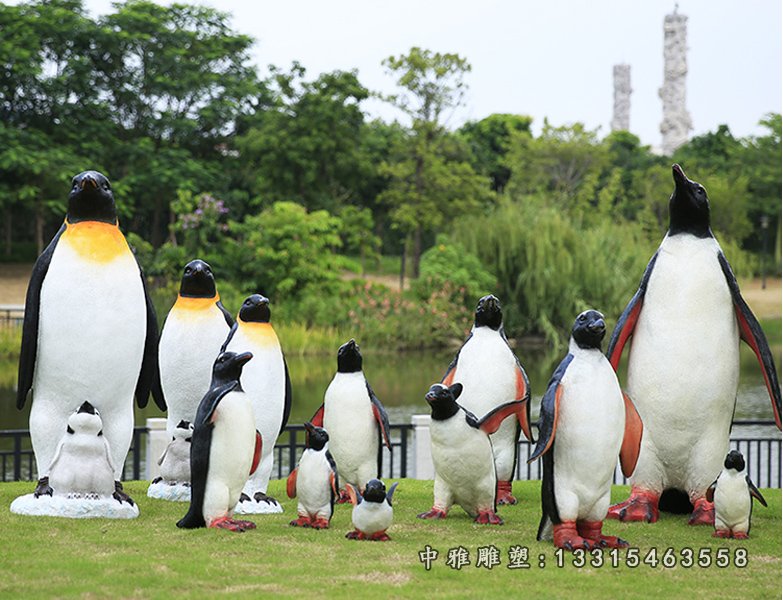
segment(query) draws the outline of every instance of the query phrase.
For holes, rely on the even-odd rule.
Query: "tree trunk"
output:
[[[400,281],[400,291],[403,292],[404,290],[404,286],[406,266],[407,244],[407,237],[403,243],[402,255],[401,258]]]
[[[162,204],[160,195],[157,195],[155,199],[153,213],[151,228],[151,243],[154,248],[158,248],[162,245],[163,237],[161,230],[162,212]]]
[[[4,236],[5,256],[10,257],[12,250],[12,211],[10,207],[7,207],[5,211],[5,227]]]
[[[35,215],[35,237],[38,255],[42,254],[44,247],[43,233],[44,223],[43,211],[40,200],[36,202]]]
[[[419,278],[419,266],[422,249],[422,230],[421,225],[418,225],[414,233],[414,242],[412,262],[412,278]]]

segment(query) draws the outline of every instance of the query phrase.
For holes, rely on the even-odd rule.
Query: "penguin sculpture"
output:
[[[190,422],[194,420],[199,401],[209,389],[212,366],[217,355],[233,324],[234,320],[220,301],[211,267],[204,261],[196,259],[185,266],[177,299],[167,316],[161,334],[159,348],[160,380],[163,394],[168,408],[167,428],[169,435],[174,435],[177,426],[182,420]]]
[[[380,445],[381,441],[391,450],[388,417],[383,406],[373,391],[363,372],[363,360],[358,344],[352,339],[338,348],[337,371],[326,391],[323,404],[311,420],[314,425],[324,427],[330,434],[330,449],[335,460],[340,478],[345,484],[349,483],[360,490],[366,482],[380,475],[381,461]],[[347,493],[341,493],[340,502],[347,502]]]
[[[290,526],[310,527],[317,529],[328,529],[333,512],[334,504],[339,488],[339,481],[335,463],[327,447],[329,436],[323,428],[313,426],[309,421],[304,424],[306,431],[306,445],[297,467],[290,474],[287,480],[287,493],[289,498],[298,497],[298,519],[290,521]]]
[[[347,485],[348,494],[354,507],[352,513],[352,523],[355,529],[346,534],[346,538],[351,539],[377,541],[387,541],[391,539],[386,532],[391,525],[393,520],[392,497],[399,482],[395,482],[387,492],[384,483],[377,479],[371,479],[365,486],[362,494],[351,485]]]
[[[607,355],[616,371],[626,342],[631,339],[626,386],[646,427],[629,500],[611,507],[609,516],[625,521],[658,521],[660,499],[662,504],[690,512],[689,524],[713,524],[714,510],[705,495],[711,481],[721,469],[721,463],[728,450],[730,428],[735,406],[739,377],[739,340],[743,340],[753,348],[763,372],[778,429],[781,409],[780,388],[772,354],[760,326],[742,296],[734,274],[710,228],[710,206],[704,186],[688,179],[679,165],[672,166],[675,188],[669,202],[670,226],[666,236],[648,264],[639,287],[622,314],[610,340]]]
[[[251,403],[239,382],[243,367],[253,357],[251,353],[222,352],[215,360],[210,388],[199,405],[194,426],[190,459],[191,465],[192,490],[189,511],[176,525],[181,528],[215,527],[239,532],[255,528],[254,522],[232,519],[234,510],[247,477],[255,471],[259,463],[263,445],[261,436],[255,428]]]
[[[512,401],[495,408],[480,419],[457,403],[463,388],[462,384],[456,383],[448,387],[442,384],[433,384],[425,397],[431,408],[431,450],[435,471],[433,508],[429,511],[418,515],[422,519],[444,519],[453,504],[459,504],[477,523],[502,525],[503,521],[496,513],[497,479],[490,435],[496,432],[506,418],[513,414],[521,424],[526,417],[525,403],[521,401]]]
[[[151,388],[158,407],[165,411],[165,403],[157,390],[158,366],[157,362],[158,334],[155,311],[146,290],[143,274],[125,238],[119,229],[113,193],[108,178],[95,171],[84,171],[73,178],[65,221],[51,242],[35,263],[27,292],[19,366],[17,407],[22,410],[31,389],[30,433],[40,478],[35,493],[36,497],[49,491],[48,470],[53,460],[61,427],[86,396],[102,415],[104,433],[110,447],[116,491],[125,498],[120,479],[126,455],[131,443],[134,422],[133,405],[134,392],[139,406],[145,408]]]
[[[190,454],[193,431],[193,426],[189,421],[181,420],[174,431],[170,442],[157,462],[160,467],[160,477],[154,479],[152,483],[159,483],[164,481],[170,485],[182,485],[189,486],[191,481],[190,468]]]
[[[530,395],[528,377],[509,345],[503,329],[501,304],[494,295],[486,295],[479,300],[475,313],[474,327],[450,365],[442,381],[447,387],[456,381],[464,385],[459,404],[475,414],[484,414],[501,405],[514,400],[520,400],[526,403],[521,424],[511,416],[503,422],[497,432],[491,435],[492,447],[497,475],[497,501],[499,505],[517,503],[512,493],[511,484],[516,467],[520,429],[532,441],[529,427]]]
[[[255,293],[245,300],[239,312],[237,320],[223,345],[223,350],[238,352],[251,352],[255,359],[242,373],[242,384],[252,405],[256,426],[266,443],[259,467],[245,484],[237,511],[241,513],[264,513],[283,512],[279,502],[266,494],[274,462],[273,450],[276,439],[285,428],[291,411],[292,391],[287,365],[277,336],[270,322],[271,313],[268,299]]]
[[[618,537],[602,535],[603,521],[609,508],[612,479],[619,455],[623,473],[630,477],[637,461],[643,430],[642,422],[629,397],[623,394],[612,366],[601,351],[601,343],[606,331],[603,315],[596,310],[588,310],[576,317],[569,343],[569,352],[554,372],[541,403],[539,422],[539,439],[529,462],[543,456],[542,499],[542,515],[537,540],[553,539],[555,546],[566,549],[609,547],[625,547],[629,544]]]
[[[745,472],[745,461],[743,456],[738,450],[733,450],[725,457],[724,468],[718,477],[708,489],[706,496],[708,501],[714,502],[715,514],[715,530],[713,537],[725,538],[744,539],[748,538],[751,524],[752,508],[752,498],[756,498],[763,506],[767,508],[767,503],[760,492]]]
[[[133,502],[115,491],[114,466],[112,462],[109,444],[103,432],[102,419],[90,402],[85,401],[68,419],[67,431],[59,443],[53,460],[49,468],[49,484],[53,492],[53,496],[63,496],[69,498],[83,498],[96,500],[103,497],[113,497],[121,503],[124,501]]]

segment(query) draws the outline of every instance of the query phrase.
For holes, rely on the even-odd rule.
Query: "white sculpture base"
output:
[[[235,514],[275,514],[284,512],[282,506],[276,501],[272,503],[264,501],[258,502],[253,500],[242,502],[238,502],[235,508]]]
[[[15,498],[10,507],[10,511],[15,514],[34,516],[49,516],[69,518],[98,518],[121,519],[133,519],[139,517],[139,509],[137,504],[131,505],[125,501],[121,503],[111,497],[100,497],[96,499],[83,497],[73,498],[46,495],[36,498],[33,493]]]
[[[147,496],[151,498],[175,502],[190,502],[191,496],[191,486],[177,483],[172,484],[165,481],[161,481],[156,483],[151,483],[147,491]]]

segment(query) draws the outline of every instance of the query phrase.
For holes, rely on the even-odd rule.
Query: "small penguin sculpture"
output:
[[[160,468],[160,477],[154,479],[153,483],[165,481],[170,485],[180,484],[189,486],[191,478],[190,471],[190,455],[193,430],[193,425],[185,420],[181,420],[175,429],[171,440],[158,461]]]
[[[731,450],[726,457],[723,470],[715,481],[711,485],[706,493],[707,501],[714,502],[715,514],[715,530],[712,537],[740,539],[745,539],[749,537],[752,511],[752,499],[756,498],[763,506],[768,507],[765,499],[746,473],[744,456],[737,450]]]
[[[364,485],[364,490],[361,494],[357,488],[348,483],[347,489],[353,506],[352,517],[352,523],[355,529],[346,534],[346,538],[359,540],[382,541],[390,541],[390,537],[386,532],[393,522],[392,498],[399,482],[394,483],[387,493],[384,483],[378,479],[372,479]]]
[[[297,467],[290,474],[287,480],[287,493],[289,498],[298,498],[298,518],[290,522],[290,526],[309,527],[316,529],[328,529],[332,517],[335,499],[338,494],[339,482],[335,463],[328,449],[329,434],[322,428],[313,426],[309,421],[303,424],[307,432],[306,445]]]

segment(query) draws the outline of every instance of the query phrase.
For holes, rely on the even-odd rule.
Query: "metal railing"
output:
[[[734,435],[730,441],[730,447],[741,451],[744,455],[749,475],[757,486],[763,488],[781,488],[781,440],[777,431],[774,435],[754,436],[750,437]],[[2,481],[29,481],[37,479],[37,471],[28,430],[0,430],[0,473]],[[406,478],[409,474],[409,466],[415,463],[412,439],[414,426],[407,424],[394,424],[390,426],[392,451],[381,448],[381,473],[383,478]],[[285,478],[296,464],[304,447],[304,427],[300,425],[286,426],[275,447],[275,470],[272,477]],[[129,475],[135,480],[145,477],[146,448],[148,429],[144,427],[135,427],[132,444],[124,467],[123,478]],[[534,449],[528,441],[520,441],[519,446],[519,457],[516,470],[516,480],[537,480],[541,478],[540,460],[528,465],[527,461]],[[775,426],[773,421],[744,420],[734,422],[732,430],[749,426]],[[617,466],[613,482],[618,485],[628,483]]]

